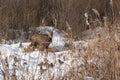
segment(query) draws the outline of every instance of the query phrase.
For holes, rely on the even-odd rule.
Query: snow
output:
[[[93,77],[85,76],[84,80],[94,80],[94,78]]]
[[[28,53],[23,52],[23,48],[19,47],[20,43],[8,44],[1,44],[0,46],[0,50],[1,54],[0,57],[0,61],[7,59],[9,71],[11,72],[11,76],[14,68],[13,65],[15,64],[17,69],[16,74],[18,76],[19,76],[18,78],[22,78],[20,77],[21,76],[23,73],[25,77],[26,76],[30,78],[32,76],[30,75],[35,75],[34,79],[35,78],[36,79],[41,76],[41,79],[42,80],[42,78],[45,79],[45,74],[39,75],[41,73],[38,71],[41,71],[39,66],[37,66],[43,62],[43,64],[46,63],[46,59],[47,61],[47,63],[50,64],[52,63],[53,65],[53,67],[47,68],[47,67],[42,65],[42,69],[48,69],[50,71],[51,75],[51,76],[55,76],[56,79],[58,76],[58,75],[62,77],[67,73],[67,70],[68,72],[70,68],[72,63],[72,55],[69,54],[70,51],[61,51],[63,46],[65,45],[65,41],[67,41],[67,39],[65,38],[56,31],[56,32],[53,33],[53,39],[51,45],[50,43],[50,47],[57,47],[60,51],[61,52],[54,52],[56,53],[49,52],[47,56],[46,57],[45,52],[40,51],[36,50],[32,52]],[[26,42],[22,43],[23,47],[25,48],[30,45],[30,42]],[[4,67],[7,67],[2,63],[0,63],[0,73],[2,69],[4,72]],[[60,64],[58,60],[60,60],[64,62],[64,64]],[[26,69],[28,69],[29,74],[25,73]],[[0,74],[0,78],[2,79],[2,74]],[[53,29],[52,27],[48,27],[49,29]],[[45,28],[40,28],[40,30],[42,30]],[[48,74],[47,70],[46,73]],[[67,59],[64,59],[65,58]]]
[[[52,46],[58,48],[60,50],[62,50],[62,48],[65,44],[65,38],[60,35],[56,32],[54,34],[53,32],[53,37],[52,42],[50,46]]]
[[[9,69],[12,70],[13,68],[13,66],[14,62],[16,65],[18,69],[16,72],[16,75],[19,76],[22,74],[25,74],[23,69],[23,71],[20,69],[27,68],[28,68],[29,72],[29,76],[28,76],[29,78],[31,74],[32,76],[34,72],[35,78],[36,80],[39,76],[37,76],[41,73],[39,73],[40,69],[38,65],[39,64],[43,62],[44,64],[47,58],[49,64],[51,63],[55,66],[52,68],[53,67],[49,68],[49,70],[51,74],[52,77],[54,74],[55,79],[56,77],[57,79],[58,75],[62,77],[69,71],[72,66],[72,61],[73,59],[71,53],[70,55],[70,50],[66,51],[62,51],[53,53],[49,52],[47,56],[44,55],[44,52],[38,51],[36,50],[30,53],[24,53],[22,48],[19,47],[20,43],[16,43],[18,44],[12,44],[10,45],[6,44],[2,44],[0,47],[1,56],[1,60],[5,60],[7,57],[9,64]],[[31,43],[23,43],[24,48],[25,47],[29,45]],[[61,64],[57,61],[60,60],[64,62],[64,64]],[[79,65],[82,64],[83,64],[81,60],[78,60]],[[18,60],[19,61],[15,63],[16,62],[14,60],[15,56]],[[0,69],[3,69],[4,70],[2,65],[4,64],[0,64]],[[44,74],[42,74],[41,77],[43,77],[43,79],[45,79],[44,76]],[[47,68],[43,66],[43,69],[45,69]],[[27,73],[26,76],[28,75]]]
[[[69,73],[70,70],[72,66],[77,64],[77,66],[81,66],[79,65],[84,64],[82,57],[76,58],[72,56],[76,56],[76,53],[78,52],[74,52],[74,55],[71,50],[62,51],[62,49],[64,46],[68,41],[66,37],[64,37],[64,34],[60,34],[57,29],[53,34],[53,37],[52,42],[49,47],[57,48],[60,51],[58,52],[49,52],[47,53],[43,51],[39,51],[37,50],[30,52],[26,53],[22,50],[30,45],[30,42],[24,42],[22,43],[23,47],[19,47],[20,43],[8,44],[0,44],[0,61],[5,61],[7,58],[8,66],[9,64],[8,68],[11,74],[9,75],[12,75],[14,68],[13,64],[14,65],[15,63],[15,68],[17,68],[16,73],[16,74],[18,77],[18,79],[22,79],[22,75],[23,76],[27,79],[32,80],[34,74],[34,79],[37,80],[38,78],[42,80],[47,80],[49,77],[49,75],[53,77],[53,75],[55,80],[59,77],[64,77],[65,75],[65,74]],[[92,39],[90,40],[78,41],[74,41],[73,43],[76,48],[77,49],[81,49],[96,42],[99,39]],[[0,79],[2,80],[2,70],[5,71],[4,68],[5,67],[7,67],[2,63],[0,63]],[[44,27],[40,27],[36,28],[38,29],[44,33],[44,29],[46,28],[47,28],[52,31],[53,27],[46,26],[45,28]],[[85,76],[84,80],[95,80],[92,77],[86,76]],[[96,60],[94,59],[90,59],[92,60],[88,60],[88,63],[92,63]]]

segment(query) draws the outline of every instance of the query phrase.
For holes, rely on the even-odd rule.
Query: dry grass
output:
[[[31,0],[19,0],[21,1],[15,0],[10,0],[12,1],[6,0],[1,0],[0,3],[0,30],[7,33],[8,30],[11,29],[22,29],[27,32],[28,32],[28,28],[32,26],[36,26],[43,25],[42,21],[44,20],[45,24],[44,25],[52,26],[56,26],[58,28],[63,30],[67,30],[66,25],[66,21],[68,21],[68,22],[71,26],[73,34],[79,36],[79,37],[82,35],[80,35],[82,31],[87,29],[87,25],[85,23],[85,19],[84,14],[87,13],[89,14],[89,20],[94,22],[97,17],[94,12],[97,10],[99,14],[99,18],[103,21],[103,17],[106,16],[109,18],[110,23],[113,23],[114,19],[119,17],[119,13],[120,7],[119,9],[120,1],[118,0],[97,0],[76,0],[73,1],[71,0],[66,1],[62,0],[54,0],[50,1],[44,0],[35,0],[37,1]],[[54,24],[55,21],[58,24]]]
[[[113,0],[115,1],[109,0],[101,0],[103,1],[95,0],[91,1],[85,0],[67,0],[69,1],[63,0],[51,0],[53,1],[39,0],[35,1],[31,0],[20,0],[20,2],[15,1],[17,0],[12,0],[9,4],[8,0],[1,0],[0,3],[1,4],[0,9],[0,27],[3,32],[1,30],[2,36],[9,33],[2,33],[7,31],[12,28],[13,29],[20,28],[18,29],[24,28],[25,31],[28,31],[28,27],[32,26],[45,25],[54,25],[54,26],[59,28],[60,29],[64,29],[69,34],[68,36],[70,40],[70,43],[67,49],[72,50],[65,55],[65,59],[70,55],[72,56],[71,61],[72,61],[70,69],[69,68],[67,72],[63,77],[61,70],[57,75],[57,77],[51,73],[55,64],[56,65],[59,63],[55,62],[54,64],[48,64],[50,63],[46,60],[40,64],[36,66],[34,66],[33,72],[30,72],[26,62],[22,63],[25,65],[21,66],[21,61],[18,57],[14,56],[10,56],[8,57],[14,59],[13,63],[12,67],[13,66],[12,70],[9,69],[9,63],[8,58],[3,58],[1,54],[0,55],[0,65],[2,65],[2,69],[0,74],[2,75],[4,80],[34,80],[35,78],[35,74],[37,71],[37,67],[41,68],[40,69],[39,74],[38,73],[39,78],[35,80],[40,80],[44,77],[44,80],[82,80],[86,79],[83,77],[88,76],[94,78],[94,80],[120,80],[120,27],[120,23],[119,18],[115,19],[115,18],[119,16],[118,10],[119,12],[120,8],[119,10],[120,1],[118,0]],[[94,33],[94,37],[92,31],[87,35],[89,37],[83,36],[83,41],[85,46],[82,46],[81,48],[75,47],[73,41],[75,38],[74,33],[78,38],[79,39],[81,34],[78,34],[82,31],[87,29],[88,28],[93,30],[94,28],[99,26],[104,28],[101,34]],[[34,51],[32,47],[28,48],[25,48],[25,52],[29,52]],[[88,14],[89,21],[89,25],[86,25],[86,20],[88,20],[87,17],[84,17],[84,13]],[[77,60],[81,60],[85,64],[78,65]],[[65,64],[65,63],[59,60],[60,65],[57,67],[59,68],[61,64]],[[50,49],[47,51],[54,52],[57,50]],[[99,3],[100,1],[100,4],[95,4],[96,2]],[[19,74],[17,74],[16,76],[17,70]],[[5,36],[8,37],[10,36]],[[77,44],[80,45],[82,44]],[[39,63],[39,58],[38,61]]]
[[[81,56],[84,57],[84,63],[86,64],[82,65],[85,67],[83,67],[84,71],[82,69],[82,73],[85,75],[94,77],[95,80],[98,78],[98,79],[103,80],[119,80],[120,78],[120,51],[119,46],[120,48],[120,41],[119,34],[120,28],[119,26],[115,26],[115,25],[110,28],[107,26],[107,22],[103,22],[105,23],[105,29],[103,30],[103,34],[100,38],[96,37],[98,38],[92,40],[91,43],[88,43],[88,47],[85,50],[84,54]]]
[[[87,43],[89,43],[85,46],[83,46],[80,48],[74,46],[74,43],[71,43],[73,44],[69,46],[70,52],[66,53],[65,60],[69,57],[67,56],[70,55],[72,56],[71,61],[72,59],[71,67],[67,67],[69,68],[65,75],[63,77],[61,71],[58,72],[57,77],[55,75],[51,74],[51,72],[55,65],[58,65],[58,63],[56,62],[51,64],[46,60],[38,65],[39,69],[40,67],[39,75],[38,73],[39,78],[37,79],[41,79],[43,78],[46,80],[52,79],[53,80],[74,80],[85,80],[85,76],[88,76],[94,78],[94,80],[119,80],[120,78],[120,43],[120,39],[118,35],[120,35],[119,30],[120,32],[120,30],[119,26],[113,25],[111,28],[107,27],[107,23],[105,22],[106,25],[104,29],[101,37],[96,36],[95,35],[93,39],[88,39],[88,41],[82,40],[86,43],[81,43],[84,45]],[[29,72],[29,66],[24,66],[28,64],[25,62],[23,67],[21,66],[19,58],[13,56],[10,58],[14,58],[13,68],[11,72],[11,70],[9,70],[9,63],[7,59],[8,58],[4,59],[1,56],[0,60],[3,67],[2,72],[2,73],[4,80],[22,80],[20,79],[28,80],[26,79],[34,80],[35,78],[35,73],[37,70],[37,65],[36,68],[32,70],[36,70],[33,73]],[[22,74],[20,73],[16,75],[16,71],[19,70],[18,66],[20,67],[22,72],[25,72]],[[67,63],[65,63],[60,60],[59,59],[59,66]],[[77,60],[82,60],[83,64],[79,65],[78,64]],[[69,29],[68,32],[71,32]],[[79,43],[78,45],[80,45]],[[17,63],[17,67],[16,65]],[[67,64],[66,66],[68,66]],[[38,60],[39,62],[39,59]]]

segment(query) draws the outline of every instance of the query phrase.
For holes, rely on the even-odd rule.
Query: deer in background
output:
[[[30,49],[32,51],[36,49],[39,49],[37,50],[42,51],[47,50],[48,53],[48,50],[49,46],[52,41],[52,40],[54,29],[51,31],[46,29],[46,34],[41,34],[37,33],[40,31],[35,31],[37,32],[33,35],[32,35],[30,39],[31,43],[29,47],[27,48],[29,49],[24,49],[26,53],[27,51],[30,52],[28,50]]]

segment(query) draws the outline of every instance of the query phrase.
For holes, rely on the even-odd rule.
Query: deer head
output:
[[[48,36],[48,37],[52,38],[53,34],[53,33],[55,29],[51,30],[53,31],[46,30],[46,32]]]

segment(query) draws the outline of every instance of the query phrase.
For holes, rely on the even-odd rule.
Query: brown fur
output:
[[[53,31],[49,32],[51,31],[47,31],[47,34],[35,34],[31,37],[30,41],[31,39],[31,45],[29,45],[34,47],[34,50],[36,48],[41,51],[45,50],[43,49],[48,49],[49,45],[52,41],[52,39]]]
[[[31,48],[30,45],[28,48],[24,48],[24,51],[22,52],[32,52],[34,50],[32,46]]]

